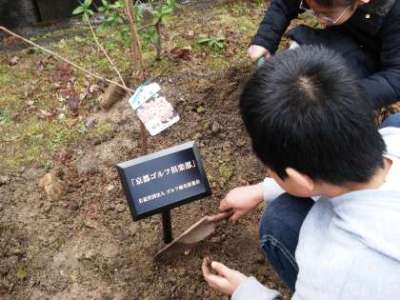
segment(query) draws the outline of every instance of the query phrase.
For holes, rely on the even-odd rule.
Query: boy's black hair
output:
[[[252,141],[254,151],[264,164],[273,170],[283,179],[287,176],[285,169],[291,167],[317,180],[338,184],[349,182],[367,182],[379,168],[383,166],[383,156],[385,145],[373,121],[373,110],[369,102],[363,97],[354,77],[341,57],[333,51],[318,46],[303,46],[294,50],[287,50],[267,60],[263,66],[259,68],[247,83],[242,93],[240,101],[241,115]]]

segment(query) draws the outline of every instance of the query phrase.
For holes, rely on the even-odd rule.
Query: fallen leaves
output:
[[[55,114],[55,112],[52,112],[44,110],[39,109],[37,113],[37,117],[40,119],[44,120],[45,119],[50,119],[54,118]]]
[[[170,51],[170,55],[171,59],[175,60],[175,61],[179,60],[190,61],[193,59],[192,54],[192,48],[189,46],[181,48],[177,47],[176,47],[171,50]]]
[[[81,102],[79,97],[77,94],[73,94],[68,97],[67,98],[67,107],[68,107],[70,111],[73,116],[78,116],[79,114],[79,110]]]
[[[81,100],[78,92],[76,91],[75,86],[76,79],[73,76],[73,71],[71,66],[65,63],[61,64],[58,64],[56,69],[55,76],[55,82],[56,80],[55,86],[57,87],[59,95],[65,100],[66,104],[72,115],[75,117],[79,115],[79,109],[81,104]]]

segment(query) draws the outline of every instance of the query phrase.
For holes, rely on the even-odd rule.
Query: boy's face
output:
[[[268,175],[276,181],[280,187],[290,194],[297,197],[307,198],[316,195],[315,187],[315,183],[312,179],[305,175],[293,169],[289,168],[286,170],[288,175],[285,179],[281,179],[276,172],[273,171],[269,168],[267,168]]]
[[[370,0],[360,0],[353,5],[347,6],[343,6],[327,7],[319,5],[315,0],[304,0],[307,4],[321,23],[326,26],[335,26],[340,25],[344,23],[351,18],[351,17],[360,5],[367,3]]]

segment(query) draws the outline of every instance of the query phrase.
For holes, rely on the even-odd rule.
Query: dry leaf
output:
[[[38,118],[41,119],[45,119],[54,117],[54,113],[53,112],[49,112],[44,110],[39,110],[39,112],[37,114]]]
[[[174,48],[170,51],[170,55],[172,59],[176,60],[180,60],[191,61],[192,59],[192,49],[189,45],[189,47],[179,48],[178,47]]]
[[[73,95],[67,98],[67,103],[68,107],[71,112],[73,116],[77,116],[79,113],[80,103],[81,103],[80,99],[77,95]]]

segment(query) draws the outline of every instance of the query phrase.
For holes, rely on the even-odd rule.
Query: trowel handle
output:
[[[261,67],[265,62],[265,58],[266,57],[262,56],[257,60],[256,64],[257,68]]]
[[[208,217],[208,221],[211,222],[218,222],[229,218],[234,214],[234,210],[232,209],[225,211]]]

